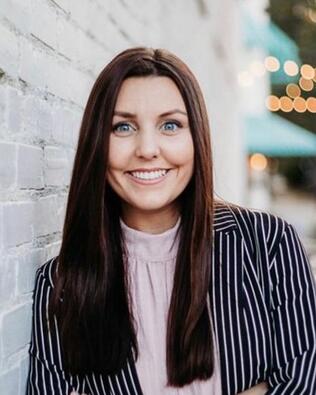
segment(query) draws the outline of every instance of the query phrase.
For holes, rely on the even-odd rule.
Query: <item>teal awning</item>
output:
[[[286,60],[291,60],[296,62],[299,68],[301,66],[301,62],[299,56],[299,51],[297,46],[295,42],[283,31],[274,23],[270,22],[268,28],[267,36],[268,44],[268,48],[269,54],[276,57],[280,62],[281,66],[279,70],[270,74],[272,84],[286,84],[298,81],[298,76],[291,77],[287,75],[284,71],[282,67]]]
[[[276,57],[280,62],[280,69],[276,72],[271,73],[271,80],[272,84],[286,84],[292,82],[296,82],[298,78],[297,76],[291,77],[286,74],[283,69],[283,64],[288,60],[295,61],[300,68],[301,62],[297,45],[287,34],[271,21],[266,23],[259,24],[255,23],[248,13],[244,11],[242,14],[243,21],[242,28],[244,42],[246,46],[251,48],[256,47],[263,48],[267,55]]]
[[[316,156],[316,134],[313,133],[293,123],[275,114],[267,113],[266,115],[259,117],[247,117],[245,120],[245,138],[248,154],[261,153],[267,156],[274,157]]]

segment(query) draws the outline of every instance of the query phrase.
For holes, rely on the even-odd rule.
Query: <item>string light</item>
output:
[[[302,113],[308,111],[312,113],[316,113],[316,97],[310,97],[305,100],[303,97],[295,97],[293,101],[289,96],[283,96],[279,98],[273,95],[269,95],[266,99],[265,103],[267,108],[271,111],[275,112],[280,110],[284,112],[289,112],[293,110],[298,111],[296,112]]]
[[[302,113],[306,111],[307,107],[305,99],[301,97],[298,97],[294,99],[293,104],[294,108],[297,112]]]
[[[309,111],[313,113],[316,113],[316,98],[314,97],[310,97],[306,100],[306,104],[308,111]]]
[[[300,68],[295,61],[287,60],[283,65],[284,72],[290,76],[295,76],[300,72],[301,76],[299,80],[299,85],[294,83],[289,83],[286,87],[286,92],[287,96],[278,97],[274,95],[267,96],[265,103],[267,109],[273,112],[276,112],[280,110],[284,112],[290,112],[294,110],[299,113],[303,113],[307,111],[312,113],[316,113],[316,97],[310,97],[305,100],[301,95],[301,89],[308,92],[314,89],[316,81],[316,68],[315,68],[308,64],[303,64]],[[244,71],[238,74],[238,81],[240,85],[247,86],[252,85],[254,81],[253,77],[255,76],[259,77],[265,74],[265,70],[272,72],[278,71],[280,67],[280,62],[275,56],[269,56],[265,58],[264,63],[257,61],[252,62],[249,67],[249,71]]]
[[[275,72],[279,70],[280,66],[280,62],[279,61],[276,57],[270,56],[269,56],[265,58],[264,64],[267,70],[271,72]]]
[[[296,76],[298,74],[299,70],[299,68],[295,61],[288,60],[284,63],[283,68],[285,73],[289,76]]]
[[[311,65],[305,64],[303,66],[302,64],[300,71],[303,78],[307,80],[312,80],[315,76],[315,72],[314,68]]]
[[[291,112],[293,109],[293,102],[288,96],[284,96],[280,98],[280,109],[284,112]]]
[[[250,167],[255,170],[262,171],[267,167],[267,163],[268,163],[267,159],[263,154],[259,153],[254,153],[256,154],[252,154],[250,158]]]
[[[313,80],[311,79],[306,79],[302,77],[301,77],[299,81],[299,84],[301,88],[305,91],[309,91],[313,90],[314,86]]]
[[[281,105],[280,103],[280,99],[277,96],[271,95],[267,97],[266,102],[266,106],[269,110],[274,112],[279,110]]]
[[[297,97],[301,95],[301,91],[300,87],[297,84],[291,83],[289,84],[288,84],[286,88],[286,92],[289,97],[293,98]]]

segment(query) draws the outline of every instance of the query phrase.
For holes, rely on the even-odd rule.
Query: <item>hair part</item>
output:
[[[210,133],[206,108],[200,87],[194,76],[185,63],[167,50],[142,47],[134,47],[119,53],[102,71],[95,82],[90,94],[83,114],[68,196],[61,246],[58,258],[58,270],[54,277],[54,286],[49,304],[50,318],[56,315],[59,326],[63,363],[66,370],[73,374],[101,373],[106,374],[116,373],[122,368],[131,352],[138,358],[138,348],[127,274],[127,264],[123,257],[124,245],[119,220],[121,213],[120,199],[109,185],[105,176],[108,165],[109,143],[113,114],[118,94],[123,81],[130,77],[165,76],[173,80],[181,93],[187,110],[194,147],[194,170],[191,180],[179,198],[181,208],[180,239],[167,325],[166,354],[168,385],[181,387],[197,379],[205,380],[213,375],[213,343],[210,318],[208,313],[207,302],[210,286],[213,228],[213,184]]]

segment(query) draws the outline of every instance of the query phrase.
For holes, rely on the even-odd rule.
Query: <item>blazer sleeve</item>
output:
[[[47,325],[48,309],[48,302],[52,288],[49,280],[43,274],[40,267],[36,274],[35,286],[33,294],[33,306],[32,329],[31,341],[29,349],[29,369],[26,387],[26,395],[69,395],[74,389],[80,393],[84,393],[84,383],[79,380],[78,376],[67,375],[62,368],[61,356],[59,342],[57,322],[55,318],[55,325],[51,328]]]
[[[271,307],[273,340],[273,369],[268,379],[269,388],[268,395],[316,395],[316,292],[315,282],[306,252],[293,225],[286,222],[283,234],[270,268],[270,279],[272,284],[271,297]]]

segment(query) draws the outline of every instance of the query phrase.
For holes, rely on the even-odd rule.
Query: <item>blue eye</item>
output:
[[[124,132],[129,132],[131,131],[130,127],[132,126],[127,123],[122,123],[124,122],[120,123],[119,123],[113,126],[112,129],[113,131]]]
[[[177,129],[177,128],[181,126],[179,122],[171,121],[167,121],[169,122],[164,122],[166,123],[162,126],[168,126],[164,129],[168,131],[173,131]]]

